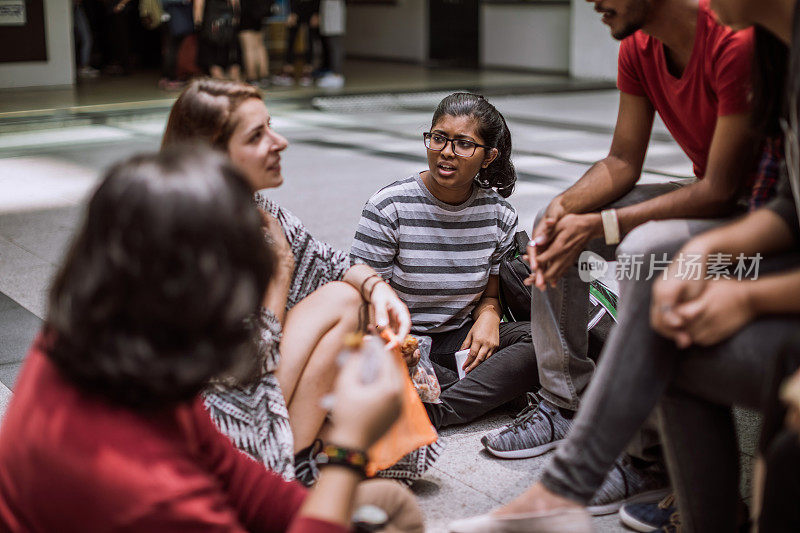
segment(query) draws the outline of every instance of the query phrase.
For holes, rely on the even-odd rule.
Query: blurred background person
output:
[[[323,63],[319,70],[320,74],[317,85],[323,88],[340,88],[344,86],[343,64],[345,55],[344,40],[346,28],[346,8],[344,0],[321,0],[320,7],[320,31],[323,54]]]
[[[199,28],[200,40],[198,50],[198,62],[213,78],[239,81],[241,77],[241,66],[239,45],[237,38],[240,22],[240,7],[239,0],[194,0],[194,16],[195,26]]]
[[[78,79],[96,78],[100,72],[90,66],[93,38],[87,17],[83,7],[83,0],[73,0],[73,18],[75,42],[77,51],[77,55]]]
[[[289,86],[294,85],[296,79],[295,60],[296,62],[295,50],[298,35],[301,29],[305,28],[304,60],[299,79],[299,84],[304,87],[312,85],[312,79],[314,51],[314,43],[319,41],[319,19],[320,0],[290,0],[290,12],[287,22],[287,35],[285,60],[282,73],[273,79],[273,84],[281,86]]]
[[[272,0],[241,0],[241,20],[239,38],[241,48],[245,80],[249,83],[265,87],[269,85],[269,58],[265,43],[264,19],[271,12]]]
[[[115,76],[128,75],[131,70],[131,33],[132,25],[138,25],[138,0],[103,0],[105,5],[105,17],[106,43],[108,47],[105,51],[105,65],[103,70],[105,74]]]
[[[186,38],[193,34],[194,28],[192,0],[162,0],[163,10],[169,17],[164,29],[164,37],[162,67],[162,77],[159,83],[159,87],[166,90],[180,90],[186,82],[178,76],[178,56],[181,46]]]

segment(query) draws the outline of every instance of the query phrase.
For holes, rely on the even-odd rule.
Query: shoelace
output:
[[[665,510],[673,506],[675,498],[674,493],[670,493],[660,501],[658,505],[659,509]]]
[[[679,514],[676,510],[670,517],[670,520],[668,526],[664,527],[664,531],[670,533],[680,533],[681,527]]]
[[[544,415],[541,411],[538,404],[531,404],[522,410],[515,418],[515,419],[509,427],[512,431],[517,432],[517,430],[525,426],[529,421],[544,419]]]

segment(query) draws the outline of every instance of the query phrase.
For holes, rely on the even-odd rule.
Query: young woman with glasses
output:
[[[516,212],[506,199],[512,192],[517,177],[511,160],[511,134],[502,115],[483,96],[456,92],[443,100],[434,113],[431,129],[423,135],[429,168],[381,189],[366,202],[351,251],[351,257],[371,265],[397,292],[412,312],[412,332],[433,338],[431,357],[442,387],[441,404],[425,403],[434,426],[438,427],[467,422],[537,386],[538,376],[528,322],[502,323],[498,295],[498,275],[501,259],[512,249],[517,222]],[[462,367],[467,375],[458,381],[455,351],[470,350]]]
[[[277,251],[280,261],[260,311],[263,325],[261,332],[264,372],[259,382],[245,387],[235,383],[219,384],[206,393],[206,404],[219,427],[236,445],[267,466],[288,478],[296,477],[305,483],[312,483],[318,473],[313,460],[327,412],[319,406],[321,399],[331,391],[336,374],[336,358],[342,347],[346,335],[359,328],[364,303],[370,306],[377,327],[390,327],[400,335],[405,335],[410,325],[408,310],[392,289],[369,266],[351,264],[347,254],[313,238],[298,218],[268,198],[261,190],[280,186],[283,181],[281,153],[289,143],[271,127],[271,118],[258,89],[243,83],[205,79],[192,82],[173,105],[161,145],[167,147],[185,142],[203,142],[226,153],[248,181],[265,223],[267,236]],[[425,447],[416,452],[414,458],[392,471],[392,477],[412,479],[422,474],[437,456],[436,448]]]

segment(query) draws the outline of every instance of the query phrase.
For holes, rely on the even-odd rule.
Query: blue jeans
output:
[[[73,16],[74,30],[76,38],[76,45],[78,49],[78,67],[89,67],[91,56],[91,52],[93,43],[92,36],[88,20],[81,4],[74,4]]]

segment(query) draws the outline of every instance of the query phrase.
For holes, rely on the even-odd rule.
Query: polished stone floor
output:
[[[82,205],[108,164],[139,151],[157,150],[166,115],[163,109],[131,113],[98,115],[91,123],[70,122],[4,130],[0,120],[0,388],[0,399],[7,400],[27,347],[45,315],[47,287],[80,218]],[[283,158],[285,185],[269,194],[301,218],[315,236],[347,250],[364,201],[380,187],[425,168],[425,152],[420,134],[428,128],[432,110],[444,93],[426,88],[424,92],[332,96],[320,95],[306,102],[268,101],[274,115],[274,127],[292,143]],[[520,227],[529,231],[536,212],[554,195],[573,183],[592,162],[606,154],[616,114],[617,93],[613,91],[542,94],[515,94],[491,99],[504,112],[513,134],[514,160],[519,173],[519,185],[510,200],[519,213]],[[497,413],[467,426],[441,432],[447,449],[431,473],[415,487],[427,517],[429,531],[443,531],[448,520],[485,511],[507,501],[530,484],[547,462],[547,456],[523,461],[499,461],[482,452],[479,439],[486,430],[510,421],[508,413]],[[689,176],[691,166],[661,125],[657,124],[645,166],[644,181],[653,182]],[[599,531],[622,531],[615,515],[595,520]],[[742,457],[748,463],[753,449],[746,449]],[[745,416],[745,431],[754,431]]]
[[[341,95],[387,93],[393,94],[458,88],[489,93],[499,89],[506,93],[560,89],[613,87],[613,83],[574,79],[563,75],[487,69],[433,68],[408,63],[348,59],[344,65],[345,87],[333,89],[294,86],[290,87],[271,86],[268,90],[274,100],[290,101],[305,100],[318,95]],[[157,85],[159,75],[158,71],[141,71],[127,76],[117,77],[102,76],[96,79],[82,80],[74,86],[16,89],[0,89],[0,120],[21,117],[27,118],[82,113],[94,111],[111,112],[132,108],[149,109],[171,105],[178,93],[159,89]]]

